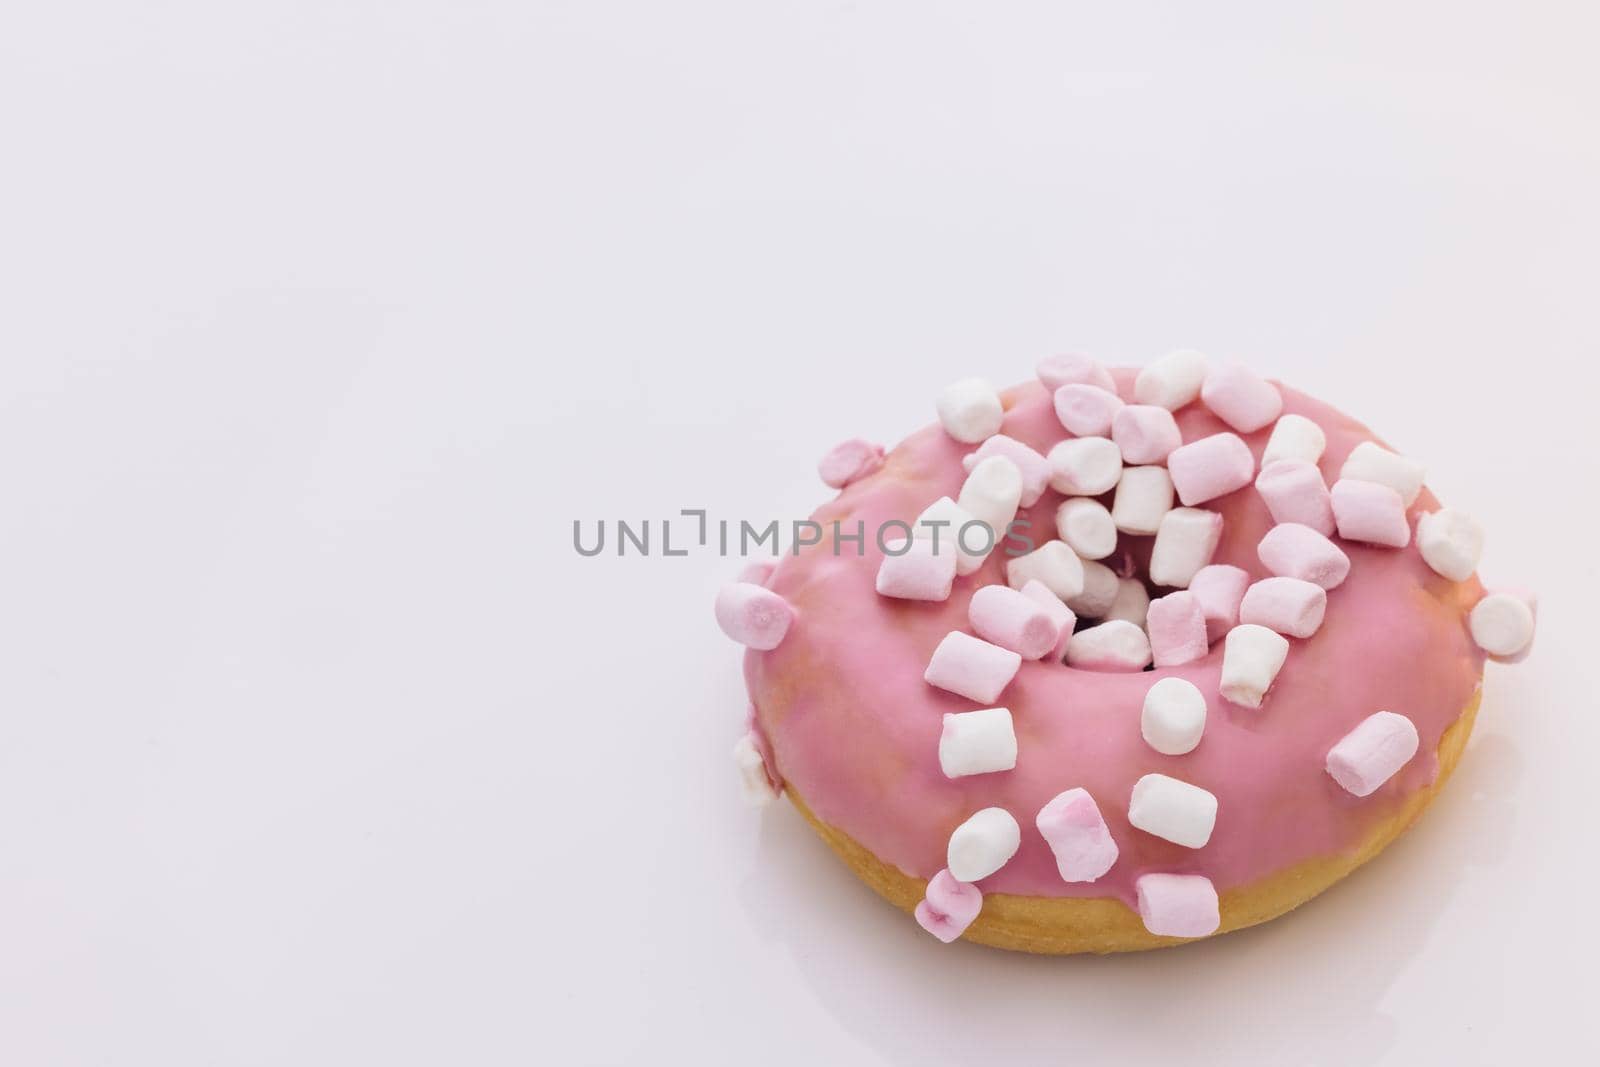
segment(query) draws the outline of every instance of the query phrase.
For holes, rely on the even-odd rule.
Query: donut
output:
[[[1477,521],[1436,501],[1418,464],[1333,407],[1243,368],[1182,350],[1135,371],[1076,356],[1046,359],[1036,380],[1002,391],[970,378],[939,394],[937,421],[886,452],[858,439],[831,452],[819,469],[839,493],[810,516],[811,537],[718,593],[717,622],[742,645],[750,718],[734,752],[748,795],[759,802],[783,795],[860,879],[936,937],[1034,953],[1109,953],[1175,945],[1268,921],[1311,899],[1381,852],[1419,817],[1457,765],[1479,706],[1485,659],[1517,662],[1531,645],[1536,601],[1523,590],[1486,590],[1475,574],[1484,539]]]

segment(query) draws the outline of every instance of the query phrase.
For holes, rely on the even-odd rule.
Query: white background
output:
[[[1592,1035],[1596,904],[1596,357],[1600,94],[1592,3],[1178,4],[260,2],[53,3],[5,5],[0,31],[0,1062],[21,1065],[764,1063],[1497,1063],[1575,1058]],[[744,715],[737,651],[712,625],[710,599],[734,560],[577,558],[570,523],[710,508],[714,517],[799,519],[826,496],[811,465],[836,439],[861,433],[890,443],[930,418],[937,388],[967,373],[1020,381],[1042,354],[1073,347],[1136,363],[1179,344],[1236,357],[1344,407],[1429,464],[1436,492],[1487,523],[1486,577],[1542,591],[1539,649],[1520,669],[1492,667],[1478,733],[1456,780],[1417,831],[1343,886],[1282,922],[1181,950],[1115,959],[1036,959],[935,942],[856,884],[786,806],[741,807],[727,757]]]

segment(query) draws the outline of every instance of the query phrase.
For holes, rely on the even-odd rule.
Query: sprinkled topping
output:
[[[893,598],[927,601],[944,601],[950,596],[957,569],[958,557],[953,545],[943,544],[936,550],[933,541],[921,539],[899,539],[885,544],[885,554],[877,572],[875,587],[879,594]]]
[[[1149,535],[1157,533],[1161,520],[1172,507],[1173,489],[1170,477],[1166,469],[1158,466],[1130,466],[1124,468],[1118,482],[1112,508],[1113,519],[1119,530],[1127,533]]]
[[[717,622],[727,636],[748,647],[763,651],[776,648],[787,633],[794,616],[793,610],[784,598],[762,586],[747,582],[735,582],[726,586],[719,592],[714,605]]]
[[[1087,560],[1100,560],[1112,554],[1116,547],[1118,531],[1109,510],[1095,499],[1078,497],[1064,500],[1056,511],[1056,525],[1060,537],[1081,558]]]
[[[953,942],[968,928],[981,911],[983,896],[976,886],[957,880],[948,869],[941,869],[927,884],[924,900],[915,907],[914,916],[919,925],[941,941],[947,943]]]
[[[1205,728],[1207,713],[1205,697],[1193,683],[1179,677],[1167,677],[1158,681],[1148,689],[1142,708],[1141,734],[1150,747],[1162,754],[1175,756],[1189,753],[1199,744]]]
[[[1204,615],[1198,599],[1187,591],[1181,590],[1151,601],[1148,608],[1147,627],[1153,662],[1157,668],[1181,665],[1202,658],[1207,654],[1209,646]]]
[[[1331,496],[1318,467],[1314,463],[1300,460],[1279,460],[1263,466],[1254,484],[1276,523],[1300,523],[1326,536],[1334,535],[1336,527]]]
[[[938,398],[936,406],[940,422],[951,437],[963,443],[976,444],[999,431],[1004,418],[1003,406],[996,390],[987,380],[975,377],[961,380],[946,387]]]
[[[1020,847],[1020,828],[1014,817],[1003,808],[989,807],[976,812],[954,830],[950,838],[947,850],[947,870],[952,877],[960,881],[974,883],[998,870],[1008,862]]]
[[[1137,908],[1148,932],[1161,936],[1188,937],[1203,937],[1214,933],[1221,926],[1218,895],[1211,881],[1204,876],[1154,873],[1140,876],[1136,882]]]
[[[1122,455],[1114,442],[1104,437],[1088,436],[1068,439],[1053,447],[1047,456],[1052,468],[1051,487],[1061,494],[1092,496],[1109,491],[1117,485],[1123,469]]]
[[[1446,508],[1419,516],[1417,527],[1417,543],[1423,559],[1436,573],[1455,581],[1466,581],[1475,571],[1483,549],[1484,535],[1481,524],[1462,511]]]
[[[1219,433],[1191,442],[1173,450],[1167,458],[1167,466],[1180,501],[1187,506],[1205,503],[1249,485],[1255,474],[1255,462],[1249,448],[1241,438],[1231,433]]]
[[[1301,638],[1310,638],[1322,624],[1327,604],[1327,594],[1323,588],[1311,582],[1291,577],[1271,577],[1253,583],[1246,591],[1240,605],[1240,619],[1242,623],[1261,625],[1286,636]]]
[[[1083,788],[1074,788],[1057,795],[1041,809],[1036,818],[1036,827],[1052,850],[1062,880],[1069,883],[1094,882],[1110,870],[1118,858],[1119,851],[1092,796]]]
[[[1234,429],[1242,433],[1251,433],[1271,423],[1278,418],[1283,406],[1282,398],[1276,387],[1237,362],[1229,362],[1208,372],[1201,390],[1201,398],[1206,407]]]
[[[1199,569],[1188,584],[1189,591],[1194,594],[1201,605],[1207,624],[1208,639],[1214,642],[1224,637],[1238,622],[1239,605],[1250,582],[1250,575],[1240,567],[1222,564],[1213,564]]]
[[[1411,531],[1405,512],[1406,505],[1400,493],[1390,486],[1374,482],[1342,478],[1332,486],[1331,501],[1339,536],[1345,539],[1396,548],[1404,548],[1409,544]]]
[[[1079,437],[1105,435],[1111,431],[1115,419],[1126,405],[1114,392],[1094,385],[1082,384],[1067,384],[1056,390],[1053,399],[1057,418],[1068,431]]]
[[[1127,405],[1117,412],[1111,426],[1111,438],[1121,451],[1124,462],[1128,464],[1153,464],[1165,462],[1170,453],[1182,444],[1181,433],[1170,411],[1165,408],[1149,405]]]
[[[991,528],[997,541],[1001,538],[1014,518],[1021,499],[1023,482],[1021,473],[1016,464],[1006,456],[995,455],[986,458],[976,464],[967,476],[957,498],[960,507]]]
[[[1207,360],[1201,352],[1181,348],[1158,358],[1141,370],[1135,379],[1134,394],[1138,404],[1159,406],[1169,410],[1176,410],[1194,401],[1200,394],[1207,371]]]
[[[951,631],[938,645],[923,676],[928,683],[982,704],[992,704],[1017,673],[1021,663],[1020,654],[958,631]]]
[[[1221,696],[1233,703],[1248,708],[1260,708],[1267,693],[1285,662],[1289,648],[1287,639],[1266,627],[1249,623],[1236,626],[1227,633],[1224,645],[1224,657],[1219,687]]]
[[[1049,484],[1052,472],[1050,463],[1044,456],[1025,444],[1003,434],[996,434],[983,442],[979,449],[963,457],[963,466],[969,473],[982,461],[992,456],[1002,456],[1010,460],[1017,466],[1021,479],[1020,506],[1030,507],[1037,502]]]
[[[973,630],[982,638],[994,644],[1017,653],[1025,659],[1036,660],[1048,654],[1055,648],[1060,635],[1060,615],[1049,606],[1008,586],[993,584],[976,589],[968,603],[968,616]],[[1061,610],[1070,613],[1063,604]]]
[[[1173,509],[1162,515],[1151,552],[1149,571],[1151,581],[1157,585],[1178,588],[1187,588],[1198,571],[1209,563],[1220,541],[1223,529],[1222,515],[1212,511],[1187,507]]]
[[[1298,461],[1316,465],[1326,448],[1325,432],[1313,420],[1297,414],[1286,414],[1278,419],[1264,449],[1261,459],[1262,470],[1280,460]]]
[[[1296,523],[1283,523],[1271,528],[1258,544],[1257,554],[1263,564],[1273,575],[1300,579],[1330,590],[1341,584],[1348,575],[1351,563],[1348,556],[1329,539],[1310,527]]]
[[[1070,667],[1113,672],[1122,671],[1128,672],[1139,671],[1151,663],[1150,644],[1145,631],[1132,623],[1117,620],[1103,622],[1098,625],[1076,632],[1068,642],[1064,659]]]
[[[1504,662],[1516,662],[1525,657],[1530,648],[1535,632],[1538,601],[1530,593],[1508,590],[1491,592],[1476,603],[1469,616],[1469,627],[1475,643],[1491,657]]]

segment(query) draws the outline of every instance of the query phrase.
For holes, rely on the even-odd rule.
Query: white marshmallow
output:
[[[1149,594],[1142,582],[1134,578],[1119,578],[1117,595],[1104,617],[1106,621],[1121,620],[1143,627],[1147,619],[1150,602]]]
[[[1281,460],[1303,461],[1314,465],[1318,463],[1326,447],[1326,435],[1318,424],[1307,417],[1296,414],[1285,414],[1278,419],[1264,449],[1259,467],[1263,470],[1274,462]]]
[[[1019,654],[960,631],[950,631],[936,648],[923,675],[927,683],[981,704],[992,704],[1015,676],[1021,665],[1021,658]]]
[[[1129,821],[1134,827],[1177,844],[1191,848],[1201,848],[1208,842],[1214,828],[1218,807],[1216,797],[1207,790],[1162,774],[1148,774],[1139,779],[1134,786],[1128,812]]]
[[[938,749],[940,765],[946,777],[951,778],[1010,770],[1016,765],[1017,745],[1011,712],[1003,707],[960,713],[946,713],[943,718],[943,728]]]
[[[1357,797],[1365,797],[1374,792],[1413,758],[1419,748],[1420,738],[1415,726],[1408,717],[1387,711],[1380,711],[1370,716],[1333,746],[1326,757],[1325,768],[1340,786]]]
[[[1193,683],[1179,677],[1165,677],[1151,686],[1143,703],[1141,722],[1141,732],[1144,739],[1155,751],[1167,755],[1182,755],[1191,751],[1200,743],[1206,723],[1207,710],[1205,697]]]
[[[1237,705],[1248,708],[1260,708],[1264,698],[1286,660],[1289,644],[1287,639],[1266,627],[1253,624],[1242,624],[1232,628],[1224,640],[1224,656],[1219,687],[1222,697]]]
[[[951,384],[940,393],[936,405],[940,422],[951,437],[963,443],[977,444],[999,431],[1005,415],[999,394],[989,382],[981,378],[967,378]]]
[[[1151,651],[1146,631],[1131,623],[1119,620],[1104,622],[1075,633],[1066,646],[1065,662],[1070,666],[1085,669],[1112,672],[1129,672],[1140,671],[1151,662]]]
[[[1341,467],[1340,477],[1361,481],[1374,482],[1391,487],[1400,494],[1406,507],[1410,507],[1419,494],[1424,482],[1425,467],[1416,461],[1389,451],[1369,440],[1356,446]]]
[[[1118,482],[1112,509],[1114,523],[1120,531],[1137,535],[1154,535],[1158,530],[1162,519],[1172,508],[1174,487],[1166,468],[1155,466],[1138,467],[1125,467]]]
[[[938,550],[942,553],[954,549],[956,553],[956,574],[961,575],[971,574],[980,568],[997,541],[987,524],[977,519],[948,496],[940,498],[925,509],[912,524],[914,539],[935,541]]]
[[[1015,462],[1003,456],[993,455],[979,462],[966,477],[957,499],[958,505],[977,519],[987,524],[994,532],[997,543],[1004,536],[1018,509],[1022,493],[1022,476]]]
[[[1051,449],[1047,457],[1051,467],[1051,487],[1063,495],[1092,496],[1107,492],[1115,487],[1122,471],[1121,451],[1115,442],[1105,437],[1092,436],[1072,438],[1061,442]]]
[[[1219,513],[1198,508],[1180,507],[1168,511],[1161,519],[1152,549],[1149,568],[1150,579],[1155,585],[1186,589],[1196,573],[1210,562],[1220,541],[1224,521]]]
[[[1016,464],[1022,477],[1023,487],[1020,499],[1021,507],[1031,507],[1037,502],[1049,484],[1051,468],[1047,458],[1022,442],[1003,434],[995,434],[987,439],[976,451],[969,453],[962,458],[963,468],[969,472],[981,461],[995,455],[1005,456]]]
[[[1207,373],[1207,358],[1197,350],[1181,349],[1172,351],[1153,361],[1140,371],[1135,381],[1134,392],[1135,400],[1140,404],[1159,406],[1171,411],[1193,402],[1199,395]]]
[[[1515,662],[1523,657],[1529,648],[1535,634],[1537,603],[1532,595],[1507,591],[1496,591],[1488,594],[1477,603],[1469,614],[1469,628],[1474,641],[1484,652],[1497,660]]]
[[[1067,601],[1069,607],[1080,617],[1090,619],[1103,618],[1110,610],[1120,589],[1120,582],[1115,572],[1103,564],[1093,561],[1083,561],[1084,584],[1083,591]]]
[[[1118,532],[1109,510],[1097,501],[1089,498],[1076,497],[1063,501],[1056,513],[1057,530],[1060,536],[1082,560],[1098,560],[1110,555],[1116,548]]]
[[[1054,540],[1046,542],[1033,551],[1009,560],[1007,567],[1007,581],[1011,588],[1020,590],[1031,580],[1037,580],[1063,601],[1070,602],[1084,591],[1084,564],[1063,541]]]
[[[1014,817],[1003,808],[992,807],[979,810],[957,827],[950,837],[947,849],[947,868],[952,877],[962,882],[973,883],[994,873],[1008,862],[1020,847],[1020,828]]]
[[[1482,553],[1484,538],[1483,528],[1474,518],[1458,510],[1446,508],[1435,512],[1425,513],[1419,517],[1416,532],[1417,543],[1424,560],[1437,574],[1456,581],[1464,581],[1474,573]]]
[[[748,732],[736,743],[732,754],[741,785],[741,792],[746,802],[753,807],[765,806],[779,795],[767,774],[764,761],[752,732]]]

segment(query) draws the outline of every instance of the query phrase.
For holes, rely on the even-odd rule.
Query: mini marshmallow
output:
[[[1316,464],[1320,459],[1326,447],[1325,433],[1317,423],[1307,417],[1296,414],[1286,414],[1278,419],[1264,449],[1260,464],[1263,469],[1275,462],[1287,460]]]
[[[1383,484],[1397,491],[1402,498],[1405,507],[1409,508],[1419,494],[1425,478],[1425,467],[1416,461],[1389,451],[1369,440],[1356,446],[1345,460],[1340,472],[1340,478]]]
[[[1217,811],[1217,798],[1205,789],[1162,774],[1147,774],[1138,780],[1134,786],[1128,812],[1129,822],[1136,828],[1179,845],[1191,848],[1201,848],[1208,842],[1214,828]]]
[[[1460,510],[1446,508],[1419,516],[1416,534],[1419,549],[1426,563],[1439,575],[1457,581],[1465,581],[1475,571],[1482,552],[1484,537],[1482,526],[1473,518]]]
[[[1113,520],[1120,531],[1131,534],[1150,535],[1157,533],[1162,519],[1172,507],[1173,489],[1170,477],[1166,469],[1158,466],[1125,467],[1118,482],[1112,508]]]
[[[1112,428],[1114,419],[1126,404],[1112,391],[1089,384],[1069,384],[1056,389],[1053,399],[1054,408],[1060,424],[1076,436],[1105,436]]]
[[[1108,509],[1094,499],[1078,497],[1066,500],[1058,507],[1056,515],[1057,530],[1061,538],[1082,560],[1098,560],[1110,555],[1116,548],[1118,531]]]
[[[958,555],[953,545],[941,544],[936,548],[932,540],[918,539],[900,539],[886,544],[886,551],[877,573],[875,587],[880,595],[901,599],[929,601],[943,601],[949,598],[957,571]]]
[[[1104,622],[1075,633],[1067,644],[1065,658],[1067,665],[1077,668],[1113,672],[1129,672],[1140,671],[1152,661],[1148,637],[1143,629],[1131,623],[1118,620]]]
[[[951,631],[937,646],[924,673],[925,682],[982,704],[993,704],[1020,668],[1021,658],[1019,654],[959,631]]]
[[[1138,404],[1159,406],[1168,410],[1176,410],[1194,401],[1200,394],[1207,371],[1207,360],[1201,352],[1186,349],[1172,351],[1153,361],[1139,372],[1135,381],[1134,394]]]
[[[1058,660],[1064,655],[1066,646],[1073,634],[1076,623],[1075,613],[1060,598],[1039,580],[1029,580],[1021,588],[1020,593],[1041,606],[1047,613],[1057,628],[1058,637],[1049,655]]]
[[[1052,470],[1050,485],[1056,491],[1067,495],[1092,496],[1107,492],[1116,486],[1123,467],[1121,452],[1113,441],[1104,437],[1087,436],[1067,439],[1054,446],[1047,456]]]
[[[1278,419],[1284,402],[1277,388],[1239,363],[1231,362],[1208,372],[1199,394],[1205,406],[1239,433],[1251,433]]]
[[[1115,572],[1103,564],[1093,561],[1083,561],[1084,587],[1081,593],[1066,602],[1079,618],[1102,619],[1109,611],[1120,589],[1120,582]]]
[[[1326,761],[1326,770],[1340,786],[1357,797],[1369,796],[1413,758],[1419,747],[1419,736],[1414,724],[1407,717],[1388,711],[1379,711],[1366,719],[1330,749]]]
[[[947,433],[957,441],[970,444],[976,444],[999,431],[1005,415],[999,394],[989,382],[981,378],[967,378],[951,384],[940,393],[936,405],[939,419]]]
[[[1084,591],[1084,564],[1063,541],[1055,540],[1046,542],[1033,551],[1007,561],[1007,581],[1011,588],[1020,589],[1031,580],[1037,580],[1063,601],[1070,601]]]
[[[950,837],[947,849],[947,869],[952,877],[963,882],[974,883],[998,870],[1008,862],[1020,847],[1020,828],[1014,817],[1003,808],[989,807],[978,811],[957,827]]]
[[[785,636],[794,617],[794,611],[784,598],[762,586],[747,582],[735,582],[723,587],[716,597],[714,609],[717,622],[726,635],[747,647],[764,651],[776,648]]]
[[[766,585],[777,568],[777,560],[753,560],[745,565],[739,572],[735,580],[756,585]]]
[[[1242,707],[1258,709],[1285,662],[1289,648],[1287,639],[1266,627],[1252,624],[1241,624],[1231,629],[1226,636],[1219,690],[1223,698]]]
[[[1273,575],[1300,579],[1311,582],[1328,591],[1344,582],[1350,570],[1350,561],[1347,555],[1329,539],[1308,526],[1296,523],[1282,523],[1270,529],[1258,544],[1257,554],[1263,564]]]
[[[1115,620],[1126,621],[1141,627],[1145,626],[1150,600],[1148,592],[1142,582],[1134,578],[1119,578],[1117,595],[1103,618],[1108,621]]]
[[[1469,615],[1469,629],[1475,643],[1489,656],[1499,662],[1515,663],[1525,658],[1531,647],[1536,628],[1537,600],[1530,592],[1502,590],[1489,593],[1476,604]]]
[[[1207,625],[1208,640],[1214,642],[1220,639],[1238,623],[1239,606],[1251,580],[1249,574],[1242,569],[1231,565],[1213,564],[1199,569],[1189,583],[1188,589],[1200,603]]]
[[[956,574],[968,575],[979,569],[998,540],[993,531],[946,495],[924,509],[912,524],[913,538],[933,541],[939,552],[956,552]]]
[[[1327,593],[1322,587],[1309,581],[1290,577],[1271,577],[1253,583],[1246,591],[1240,605],[1239,616],[1242,623],[1264,626],[1286,636],[1305,638],[1312,636],[1321,625],[1326,611]]]
[[[1065,385],[1078,383],[1092,385],[1114,393],[1116,389],[1115,380],[1110,371],[1091,357],[1077,352],[1047,357],[1036,365],[1036,374],[1045,387],[1052,392]]]
[[[1054,854],[1061,878],[1068,883],[1094,882],[1109,871],[1118,858],[1119,850],[1092,796],[1084,788],[1073,788],[1057,795],[1040,810],[1036,818],[1036,826]]]
[[[1035,504],[1048,486],[1052,472],[1050,462],[1042,455],[1022,442],[1001,433],[987,438],[977,450],[964,456],[962,461],[965,470],[972,471],[979,462],[994,455],[999,455],[1009,459],[1017,466],[1022,479],[1022,489],[1019,502],[1022,507],[1029,507]]]
[[[992,455],[977,463],[968,474],[957,498],[958,505],[978,520],[988,525],[994,533],[997,541],[1003,536],[1016,514],[1023,490],[1023,480],[1020,470],[1012,460],[1002,455]]]
[[[914,917],[920,926],[944,943],[952,943],[967,929],[981,911],[983,895],[975,886],[958,880],[946,869],[942,869],[927,884],[924,899],[914,908]]]
[[[1336,528],[1331,496],[1319,470],[1314,463],[1295,460],[1280,460],[1263,466],[1254,484],[1274,521],[1280,523],[1300,523],[1325,536],[1331,536]]]
[[[1209,563],[1220,541],[1223,527],[1223,516],[1213,511],[1184,507],[1168,511],[1161,519],[1151,553],[1149,568],[1150,580],[1156,585],[1179,588],[1187,587],[1197,572]]]
[[[1150,687],[1143,703],[1141,719],[1141,733],[1145,741],[1158,753],[1175,756],[1186,754],[1198,746],[1206,726],[1207,710],[1205,698],[1197,686],[1182,678],[1167,676]]]
[[[1017,653],[1025,659],[1038,659],[1050,653],[1056,646],[1060,633],[1060,618],[1038,601],[1006,586],[994,584],[981,587],[974,592],[968,604],[968,617],[974,631],[985,640]]]
[[[753,807],[762,807],[774,800],[779,794],[768,774],[760,749],[753,732],[748,732],[736,743],[732,754],[741,785],[741,792],[747,804]]]
[[[826,485],[839,490],[877,470],[883,465],[884,453],[882,446],[858,438],[845,441],[833,447],[818,462],[818,473]]]
[[[1148,405],[1127,405],[1117,412],[1111,424],[1111,437],[1120,450],[1124,463],[1135,465],[1163,463],[1171,452],[1182,444],[1181,433],[1170,411],[1165,408]]]
[[[1184,664],[1204,657],[1209,649],[1205,619],[1199,601],[1188,591],[1179,591],[1150,601],[1146,626],[1154,665],[1159,668]]]
[[[1016,765],[1017,745],[1011,712],[1005,708],[993,708],[969,712],[945,714],[938,752],[941,768],[947,779],[1010,770]]]
[[[1406,516],[1404,499],[1399,492],[1389,486],[1374,482],[1342,478],[1332,486],[1331,501],[1339,536],[1346,539],[1402,549],[1409,544],[1411,532]]]
[[[1219,898],[1211,881],[1204,876],[1161,873],[1141,875],[1136,881],[1137,909],[1147,930],[1154,935],[1189,938],[1202,937],[1215,933],[1220,926]]]
[[[1245,442],[1235,434],[1225,432],[1208,436],[1174,449],[1167,458],[1167,467],[1180,501],[1188,507],[1226,495],[1250,484],[1255,474],[1254,458]]]

